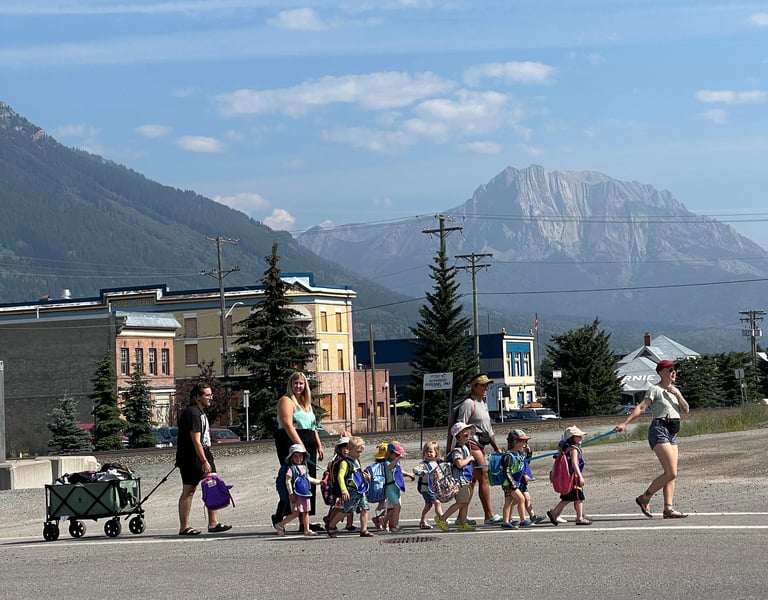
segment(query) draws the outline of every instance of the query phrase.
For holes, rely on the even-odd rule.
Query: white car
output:
[[[540,419],[544,420],[559,419],[558,415],[552,410],[548,408],[542,408],[532,408],[531,410],[535,411],[537,415],[538,415]]]

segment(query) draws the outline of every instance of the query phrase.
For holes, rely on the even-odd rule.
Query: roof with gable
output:
[[[631,393],[644,391],[657,382],[659,378],[655,370],[656,364],[663,359],[677,361],[698,358],[701,354],[663,335],[652,339],[649,346],[644,345],[631,352],[618,361],[618,367],[615,373],[622,379],[622,388],[625,393]]]

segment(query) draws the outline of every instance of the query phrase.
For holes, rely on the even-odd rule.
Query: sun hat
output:
[[[407,454],[401,443],[398,441],[393,441],[388,444],[387,449],[388,452],[391,452],[401,457],[407,456]]]
[[[388,442],[382,442],[377,445],[377,451],[374,455],[374,460],[383,460],[386,458],[386,454],[388,446]]]
[[[305,462],[309,457],[309,455],[305,448],[300,444],[294,444],[290,446],[287,456],[284,463],[289,464],[292,462],[292,458],[293,454],[299,453],[304,456]]]
[[[528,440],[532,438],[522,430],[518,429],[513,429],[508,433],[507,438],[507,442],[510,443],[514,442],[518,440]]]
[[[564,439],[568,439],[574,436],[585,436],[587,432],[584,432],[576,426],[569,426],[565,431],[563,437]]]
[[[483,385],[493,383],[493,380],[488,378],[487,374],[483,373],[480,373],[473,376],[470,380],[470,386],[479,385]]]
[[[465,429],[473,427],[473,426],[460,421],[457,421],[451,428],[450,432],[454,438]]]
[[[673,368],[677,369],[680,365],[680,363],[675,361],[664,359],[666,360],[662,360],[657,364],[655,369],[658,374],[662,370],[668,368]]]
[[[340,437],[335,446],[336,450],[342,446],[349,445],[350,441],[351,440],[347,437]]]

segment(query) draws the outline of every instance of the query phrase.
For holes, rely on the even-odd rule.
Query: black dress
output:
[[[296,431],[302,441],[302,444],[309,455],[309,459],[307,465],[307,470],[310,477],[317,477],[317,459],[318,449],[315,429],[302,429],[296,428]],[[275,437],[275,444],[279,465],[282,466],[288,453],[290,447],[294,442],[289,436],[285,429],[281,428],[277,430]],[[290,506],[288,502],[279,501],[275,513],[272,518],[275,523],[280,521],[285,516],[291,513]],[[312,495],[310,499],[311,506],[309,514],[314,516],[316,505],[316,485],[311,485]]]

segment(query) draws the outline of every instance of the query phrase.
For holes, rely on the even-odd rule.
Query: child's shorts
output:
[[[563,501],[571,502],[580,501],[584,501],[585,497],[582,488],[575,488],[567,494],[561,494],[559,498]]]
[[[509,497],[515,495],[515,492],[519,489],[516,485],[514,487],[510,485],[511,486],[502,486],[503,491],[505,499],[507,497]]]
[[[465,485],[460,487],[455,497],[455,502],[461,504],[470,502],[471,496],[471,489],[470,485]]]
[[[434,492],[427,490],[420,492],[425,503],[426,504],[431,504],[437,501],[437,499],[434,493]]]
[[[365,495],[356,491],[351,493],[348,501],[343,506],[343,513],[347,514],[352,513],[359,513],[365,510],[366,512],[369,508],[369,506]]]
[[[400,488],[395,485],[389,485],[385,487],[385,500],[387,509],[388,509],[401,504],[401,492]]]

